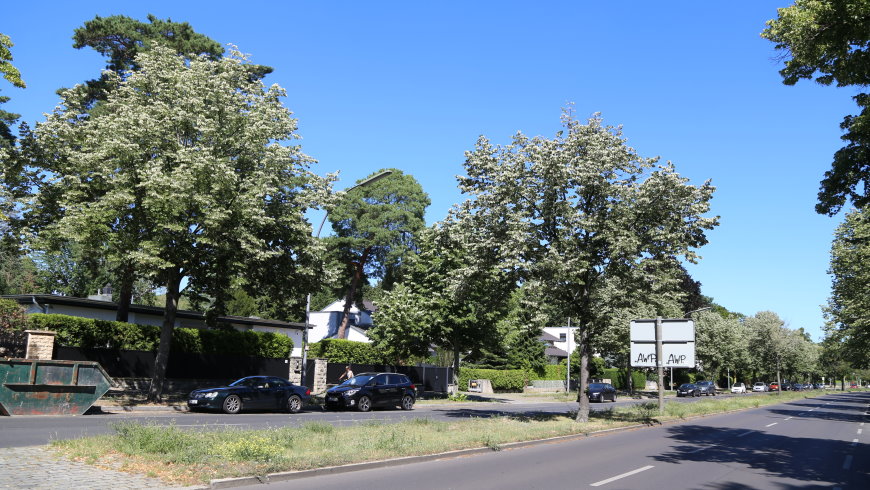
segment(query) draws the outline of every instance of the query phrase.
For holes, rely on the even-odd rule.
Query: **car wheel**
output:
[[[401,408],[404,410],[411,410],[413,407],[414,402],[414,398],[410,395],[405,395],[402,397],[401,404]]]
[[[366,412],[370,411],[372,406],[371,399],[367,396],[362,396],[358,401],[357,407],[360,412]]]
[[[242,403],[240,398],[236,395],[229,395],[224,401],[222,405],[223,411],[228,414],[236,414],[240,411],[242,407]]]
[[[297,395],[291,395],[287,401],[287,409],[289,413],[297,413],[301,411],[302,407],[302,403],[301,398]]]
[[[615,403],[616,401],[617,396],[614,392],[612,395],[611,401]]]

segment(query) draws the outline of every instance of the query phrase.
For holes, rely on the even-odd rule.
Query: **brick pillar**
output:
[[[312,393],[322,393],[326,391],[327,387],[327,371],[328,359],[315,359],[314,378],[314,385],[312,388]]]
[[[52,331],[26,330],[27,337],[27,341],[25,359],[51,360],[53,357],[53,350],[56,333]]]
[[[302,359],[299,357],[290,357],[288,380],[297,385],[302,385],[301,377],[301,373]]]

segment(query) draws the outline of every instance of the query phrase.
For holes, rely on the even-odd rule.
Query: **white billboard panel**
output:
[[[662,343],[663,362],[662,365],[666,368],[672,367],[679,368],[695,368],[695,355],[694,342],[682,342],[678,343]],[[631,342],[631,365],[635,367],[656,367],[656,346],[655,342]]]
[[[662,341],[694,342],[695,338],[693,320],[689,319],[662,319]],[[641,320],[633,320],[630,324],[630,342],[649,341],[655,342],[655,319],[643,319]]]

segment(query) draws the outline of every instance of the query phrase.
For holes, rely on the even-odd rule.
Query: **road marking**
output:
[[[862,423],[861,421],[860,426],[863,427],[865,423],[863,421]]]
[[[810,412],[815,410],[815,408],[809,410]]]
[[[851,469],[850,468],[852,463],[853,457],[852,455],[847,455],[844,462],[842,469],[847,470]]]
[[[741,434],[737,435],[737,437],[741,437],[745,436],[754,432],[755,431],[748,431]]]
[[[789,416],[791,417],[789,417],[784,420],[790,420],[794,417]]]
[[[864,429],[858,429],[857,432],[858,435],[861,435],[863,430]]]
[[[653,465],[649,465],[644,467],[604,480],[594,483],[589,485],[595,487],[601,486],[614,481],[636,474],[645,471],[654,467]]]
[[[858,441],[858,439],[853,439],[852,444],[851,442],[851,446],[853,446],[853,447],[857,445]]]
[[[774,423],[769,424],[764,427],[770,427],[778,424],[776,423],[778,422],[774,422]]]

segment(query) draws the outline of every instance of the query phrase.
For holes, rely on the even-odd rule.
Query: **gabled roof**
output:
[[[561,339],[551,334],[546,332],[542,332],[541,337],[540,335],[539,340],[546,342],[554,342],[561,341]]]
[[[103,310],[117,311],[118,303],[74,297],[46,294],[27,294],[25,295],[2,295],[0,298],[13,300],[22,305],[28,305],[35,304],[39,306],[43,304],[50,304],[88,308]],[[277,328],[296,329],[300,330],[304,329],[305,323],[289,322],[251,317],[245,317],[228,315],[218,317],[218,322],[241,325],[262,326]],[[130,304],[129,312],[158,316],[163,317],[165,308],[153,306]],[[176,317],[182,319],[188,319],[205,321],[205,315],[200,312],[185,310],[177,310]]]
[[[561,349],[554,347],[547,347],[545,350],[545,355],[550,356],[559,357],[563,357],[567,358],[569,354],[565,351]]]

